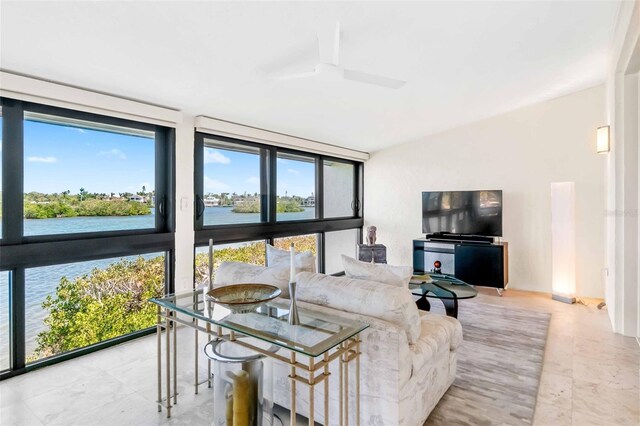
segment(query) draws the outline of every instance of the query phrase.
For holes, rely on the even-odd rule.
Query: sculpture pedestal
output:
[[[357,254],[358,260],[371,263],[373,258],[373,263],[387,263],[386,254],[386,246],[379,244],[372,245],[362,244],[358,244],[357,250]]]

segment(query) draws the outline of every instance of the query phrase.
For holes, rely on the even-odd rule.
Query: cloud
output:
[[[260,179],[258,177],[252,176],[253,177],[249,177],[246,181],[246,183],[252,184],[256,185],[260,183]]]
[[[76,128],[76,130],[80,133],[85,133],[85,130],[81,128]]]
[[[229,190],[230,186],[223,182],[204,176],[204,190],[207,192],[223,192]]]
[[[222,164],[228,164],[232,161],[220,152],[216,150],[206,149],[204,152],[204,163],[207,164],[213,163]]]
[[[287,169],[288,172],[295,175],[300,175],[300,172],[298,170],[292,169]]]
[[[55,163],[58,161],[56,157],[51,157],[53,156],[44,157],[32,156],[27,158],[28,163],[29,162],[44,163]]]
[[[118,158],[122,160],[126,160],[127,158],[125,154],[120,150],[115,148],[113,149],[99,152],[99,155],[114,158]]]

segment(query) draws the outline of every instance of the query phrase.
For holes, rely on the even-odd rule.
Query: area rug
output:
[[[424,425],[521,425],[532,424],[543,363],[543,358],[551,314],[488,304],[476,299],[459,302],[459,319],[463,326],[464,341],[458,350],[457,375],[453,384],[440,401]],[[440,312],[440,301],[434,300],[432,312]]]

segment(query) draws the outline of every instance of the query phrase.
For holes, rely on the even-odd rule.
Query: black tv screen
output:
[[[491,236],[502,236],[502,190],[480,190],[478,191],[454,191],[422,192],[422,225],[423,233],[427,234],[446,233],[468,235]]]

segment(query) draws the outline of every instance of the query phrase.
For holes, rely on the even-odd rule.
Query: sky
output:
[[[260,162],[258,154],[245,153],[206,147],[204,155],[204,193],[218,193],[224,192],[242,194],[249,194],[260,193]],[[315,164],[288,159],[278,158],[277,163],[277,191],[279,196],[290,195],[297,195],[303,197],[309,197],[315,190]]]
[[[81,187],[91,193],[113,193],[129,192],[134,193],[142,190],[142,185],[148,191],[155,189],[155,144],[154,139],[44,123],[24,120],[24,192],[58,193],[69,190],[76,195]]]
[[[24,129],[25,150],[24,155],[24,192],[59,193],[68,190],[77,195],[81,187],[91,193],[108,193],[139,192],[144,185],[147,192],[155,188],[154,158],[155,144],[154,139],[61,125],[57,125],[25,120]],[[205,147],[204,160],[204,181],[205,193],[235,192],[239,194],[260,192],[259,155]],[[278,157],[277,190],[279,195],[309,197],[315,190],[315,164]]]

